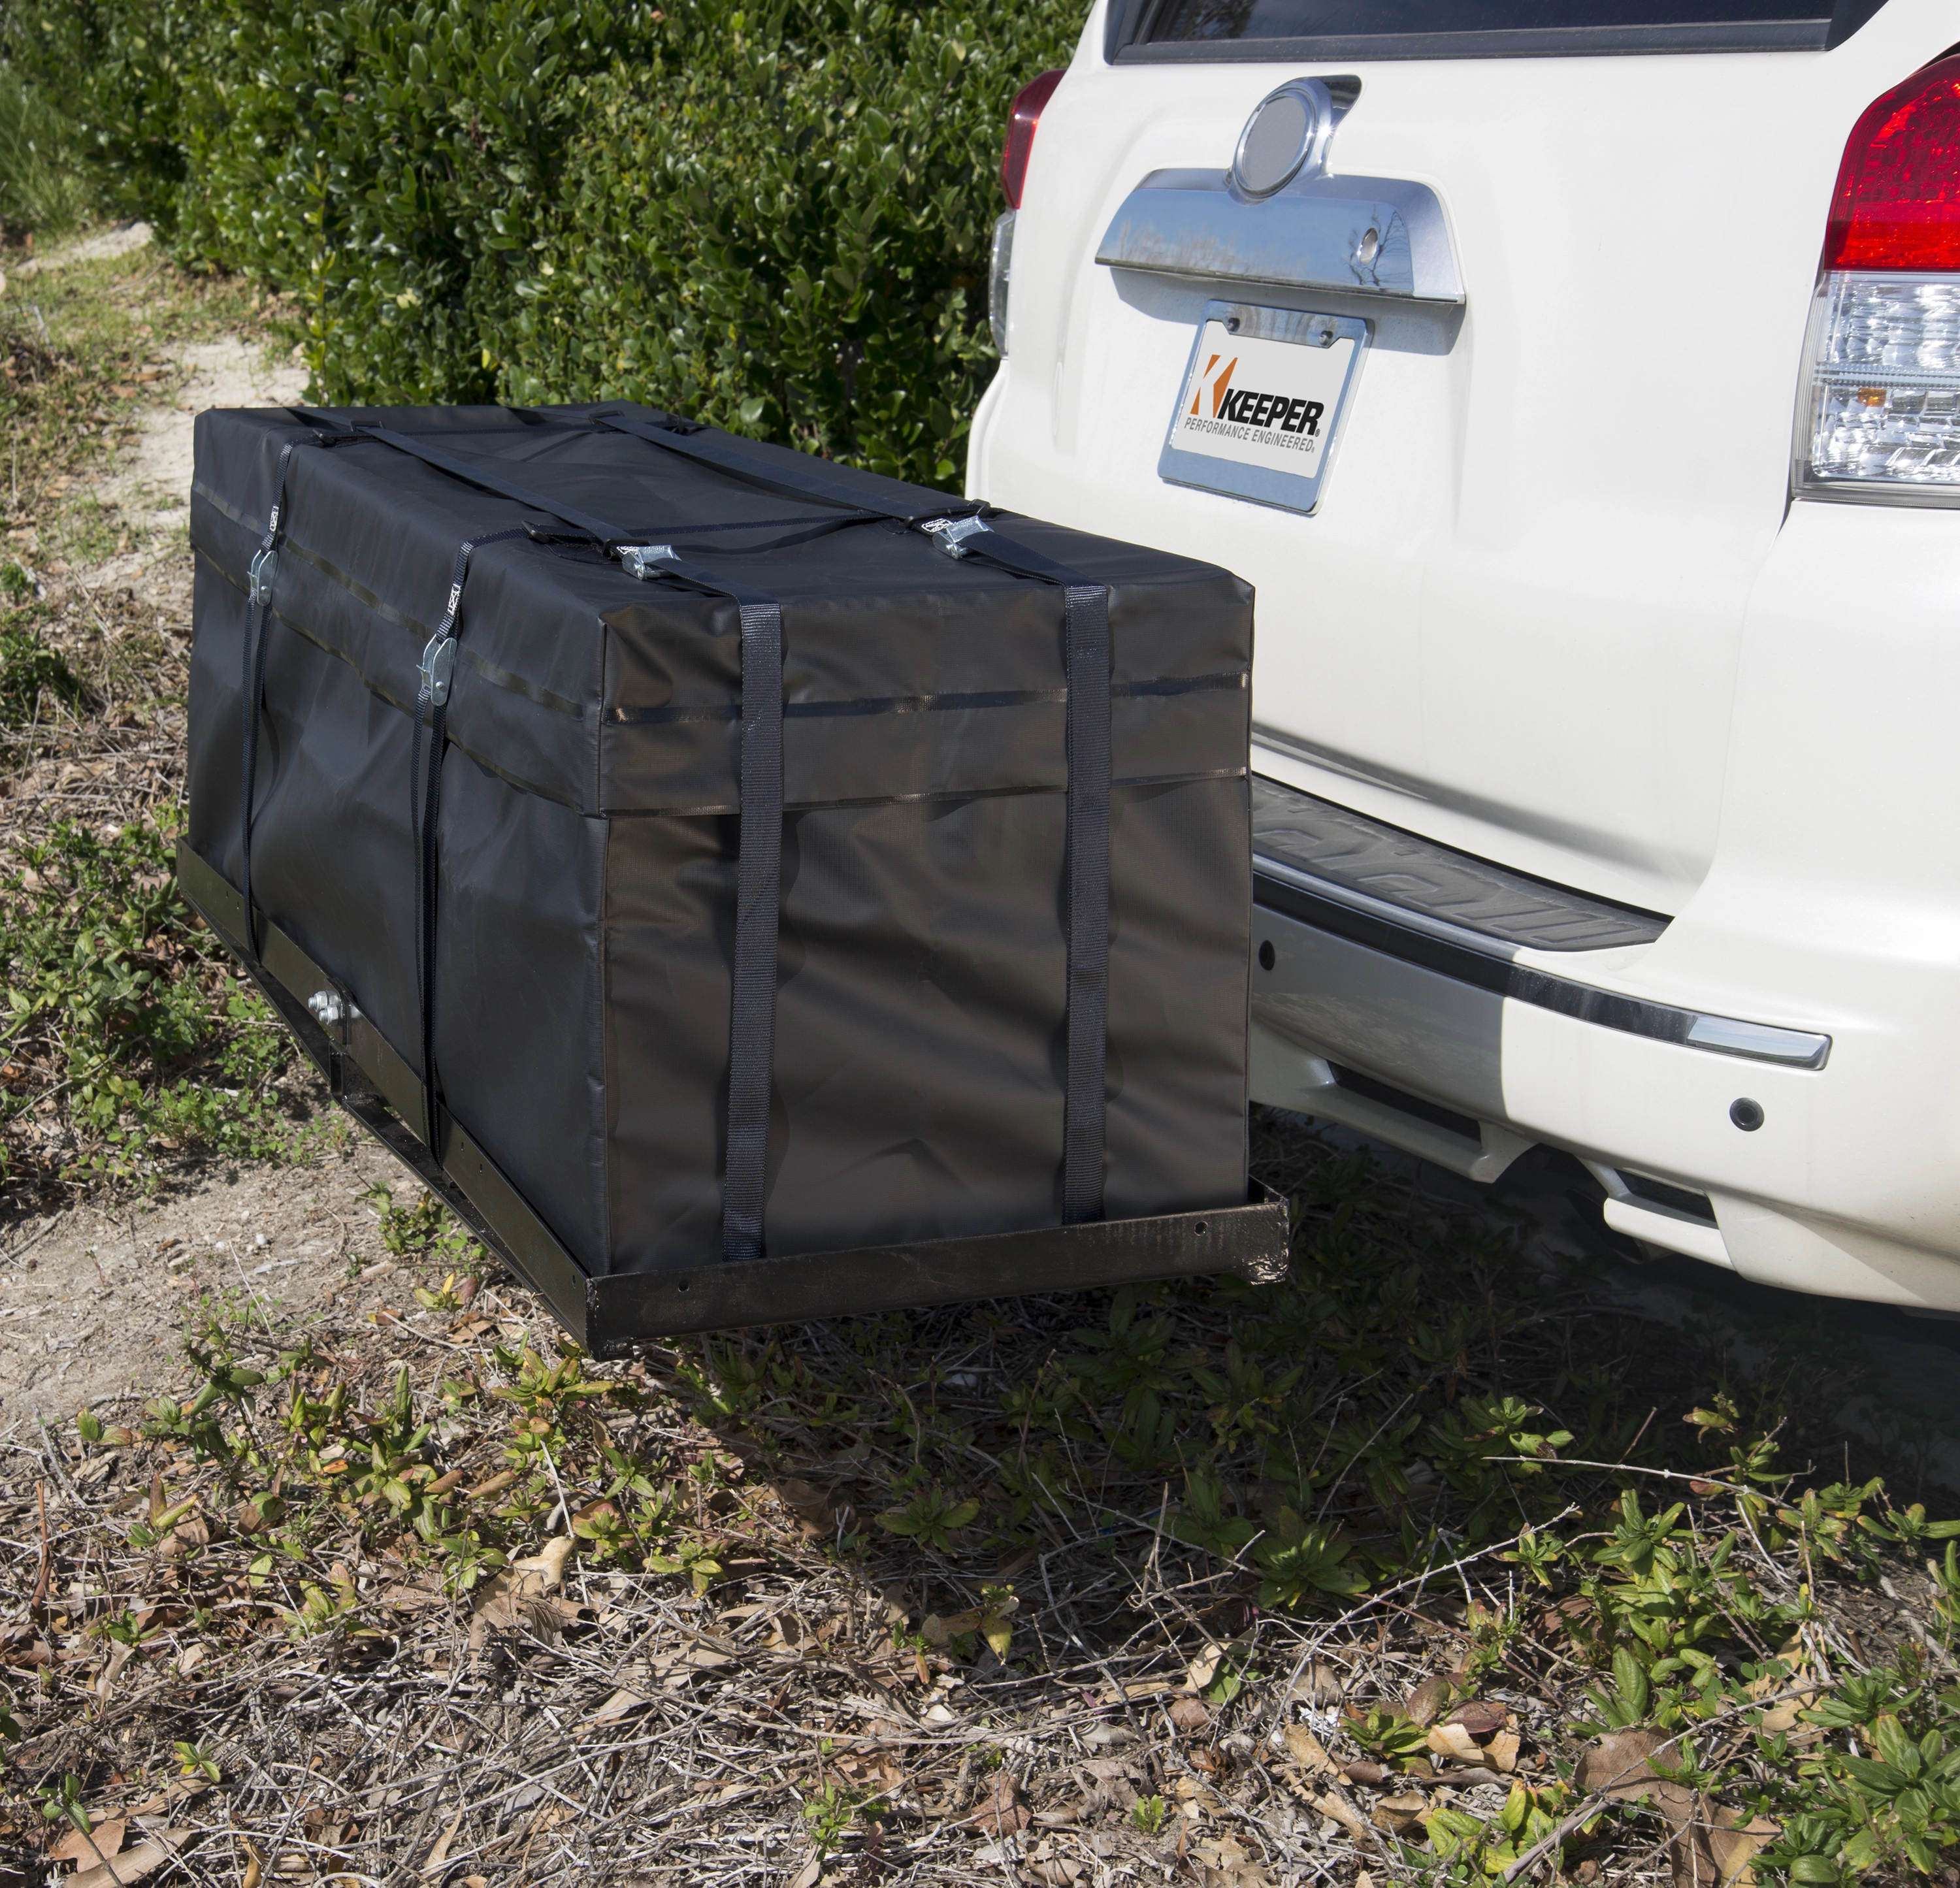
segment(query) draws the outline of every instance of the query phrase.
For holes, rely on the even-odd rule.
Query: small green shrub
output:
[[[45,720],[55,703],[75,705],[84,699],[86,690],[59,652],[48,646],[31,621],[0,618],[0,728],[19,728],[37,720]],[[0,570],[0,586],[21,567],[10,563]]]

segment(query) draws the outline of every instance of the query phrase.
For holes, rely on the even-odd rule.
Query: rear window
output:
[[[1839,43],[1876,13],[1883,0],[1114,0],[1109,52],[1117,59],[1237,58],[1376,59],[1572,56],[1664,52],[1820,49]]]

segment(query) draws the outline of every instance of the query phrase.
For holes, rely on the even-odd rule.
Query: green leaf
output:
[[[1618,1700],[1627,1712],[1628,1724],[1637,1724],[1645,1720],[1650,1705],[1650,1687],[1647,1670],[1631,1648],[1624,1645],[1615,1649],[1612,1667]]]

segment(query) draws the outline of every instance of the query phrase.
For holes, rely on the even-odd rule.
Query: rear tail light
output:
[[[1041,113],[1064,75],[1061,70],[1053,70],[1044,72],[1020,90],[1013,101],[1000,169],[1004,191],[1010,208],[1017,209],[1020,205],[1026,174]]]
[[[1042,112],[1064,75],[1060,69],[1044,72],[1020,90],[1013,101],[1000,169],[1001,183],[1010,207],[997,221],[993,234],[990,267],[988,313],[992,335],[998,352],[1004,358],[1007,351],[1009,295],[1014,228],[1036,133]]]
[[[1808,387],[1799,420],[1796,483],[1801,491],[1904,502],[1960,504],[1960,57],[1930,65],[1878,100],[1860,118],[1847,143],[1831,208],[1809,335]]]

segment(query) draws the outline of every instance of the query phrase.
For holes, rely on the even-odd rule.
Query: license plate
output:
[[[1359,318],[1213,302],[1206,306],[1159,464],[1161,478],[1309,513],[1319,502],[1340,426],[1368,341],[1367,324]]]

